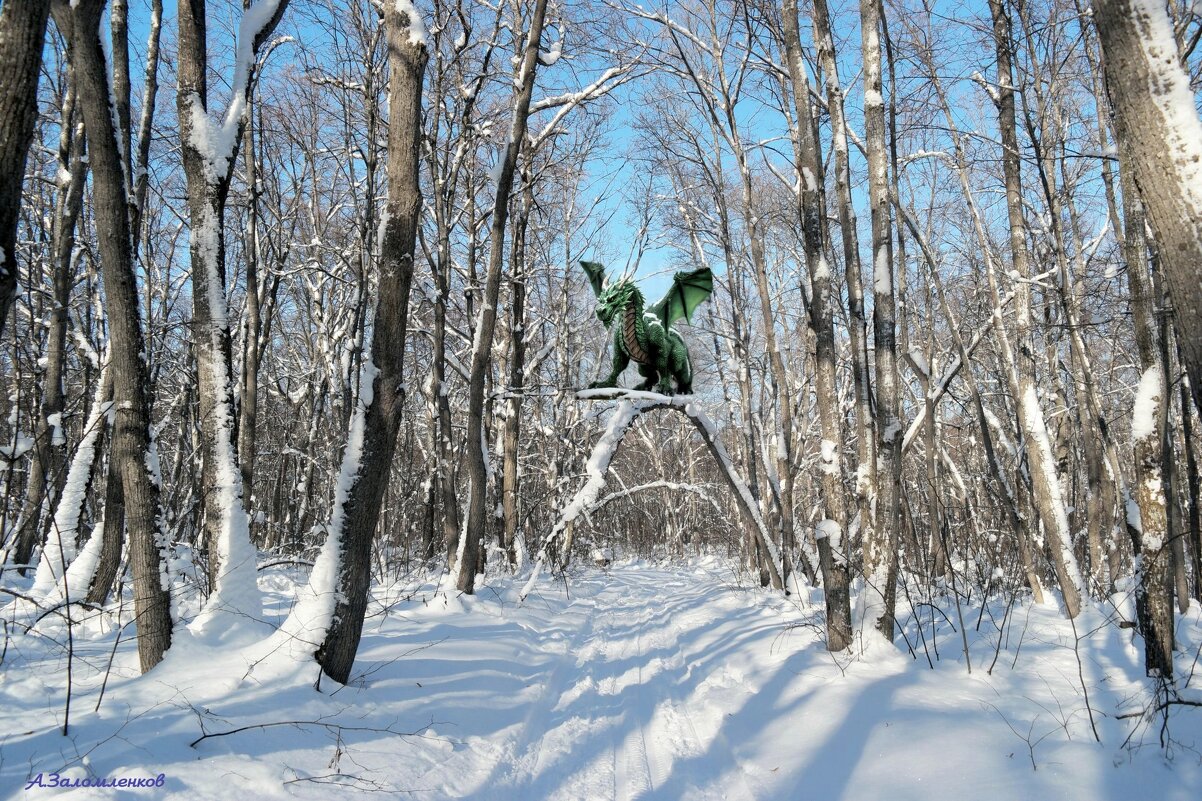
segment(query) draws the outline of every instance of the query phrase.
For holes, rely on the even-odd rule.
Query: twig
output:
[[[290,720],[267,723],[252,724],[220,732],[204,733],[199,737],[189,743],[190,747],[194,748],[202,741],[236,734],[257,729],[261,730],[275,727],[288,726],[298,727],[313,726],[323,728],[340,736],[344,732],[356,732],[356,731],[391,734],[402,737],[421,736],[428,726],[413,732],[398,732],[388,727],[352,726],[347,726],[315,720]]]
[[[1101,744],[1101,739],[1096,724],[1083,672],[1083,666],[1079,649],[1081,639],[1078,634],[1074,618],[1068,617],[1074,633],[1074,645],[1073,649],[1078,668],[1078,678],[1083,691],[1086,708],[1091,725],[1092,731],[1097,742]]]

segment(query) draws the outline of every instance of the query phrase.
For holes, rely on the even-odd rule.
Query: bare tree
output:
[[[5,2],[0,10],[0,75],[6,76],[0,94],[0,334],[2,334],[16,292],[18,271],[16,236],[26,160],[37,116],[37,90],[50,3],[43,0],[13,0]]]
[[[1023,217],[1019,149],[1017,138],[1012,63],[1012,36],[1010,22],[1002,0],[990,0],[998,69],[998,105],[1012,263],[1017,283],[1016,337],[1017,341],[1012,382],[1018,419],[1025,439],[1027,456],[1030,463],[1035,504],[1049,542],[1068,616],[1076,618],[1081,606],[1082,581],[1072,547],[1067,513],[1042,411],[1036,390],[1035,350],[1031,337],[1031,276],[1027,258],[1026,227]]]
[[[55,18],[61,29],[68,31],[70,58],[79,88],[79,103],[87,135],[93,188],[92,205],[96,218],[109,325],[115,413],[111,457],[121,471],[138,630],[138,652],[143,673],[156,666],[171,643],[172,625],[168,588],[163,585],[167,544],[160,526],[158,459],[150,428],[150,400],[137,288],[133,268],[132,242],[121,154],[113,124],[114,114],[99,28],[105,0],[82,0],[69,6],[62,0],[55,0]]]
[[[878,469],[875,523],[864,543],[865,588],[857,612],[857,625],[865,629],[874,628],[891,642],[894,634],[894,587],[897,565],[897,539],[901,526],[901,433],[894,310],[894,276],[885,120],[882,87],[880,28],[882,15],[879,0],[861,0],[860,7],[864,77],[865,144],[867,157],[872,228],[873,280],[873,336],[876,364]]]
[[[328,533],[327,551],[337,557],[337,602],[316,658],[326,674],[340,682],[347,682],[361,635],[370,581],[371,550],[390,473],[404,406],[404,364],[409,298],[414,269],[414,255],[422,196],[418,182],[423,75],[429,55],[425,29],[413,6],[404,0],[384,5],[383,21],[389,50],[388,197],[380,256],[379,279],[370,353],[363,366],[360,402],[353,416]]]
[[[1172,300],[1176,328],[1196,407],[1202,409],[1202,284],[1198,266],[1202,261],[1202,173],[1202,126],[1194,108],[1189,79],[1179,61],[1172,26],[1163,5],[1139,0],[1099,0],[1095,7],[1095,19],[1103,53],[1107,88],[1113,105],[1115,129],[1120,151],[1127,153],[1133,177],[1141,195],[1163,265]]]
[[[179,4],[179,55],[177,106],[188,195],[193,289],[193,331],[196,349],[203,470],[205,543],[209,550],[209,572],[213,590],[207,608],[258,615],[258,593],[255,576],[255,554],[251,544],[242,477],[236,451],[237,420],[234,409],[231,330],[226,287],[225,208],[237,155],[248,120],[256,56],[281,19],[289,0],[261,0],[244,11],[239,31],[231,101],[217,125],[208,119],[206,0],[185,0]]]
[[[513,179],[521,149],[525,140],[548,0],[535,0],[525,38],[516,86],[512,119],[499,170],[491,220],[488,268],[475,330],[469,376],[468,412],[466,442],[470,487],[466,523],[455,566],[457,570],[456,585],[462,592],[473,593],[486,517],[486,502],[488,471],[484,423],[484,395],[486,375],[489,369],[505,249],[505,237]]]
[[[815,337],[815,386],[822,436],[820,464],[825,515],[818,525],[817,539],[826,605],[827,648],[839,652],[850,645],[852,636],[847,556],[843,536],[847,520],[843,486],[842,455],[843,442],[838,411],[839,405],[836,381],[836,355],[833,316],[833,274],[826,257],[827,234],[822,201],[824,182],[821,153],[811,110],[809,81],[802,57],[796,0],[785,0],[783,10],[783,36],[796,116],[797,168],[799,179],[799,207],[805,256],[811,282],[810,325]]]

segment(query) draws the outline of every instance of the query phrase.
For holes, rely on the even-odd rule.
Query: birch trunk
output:
[[[861,0],[860,7],[864,77],[864,107],[873,257],[873,335],[875,355],[878,421],[877,440],[878,451],[876,513],[873,527],[864,540],[865,587],[857,608],[857,625],[864,630],[874,628],[891,642],[894,634],[893,584],[897,567],[897,537],[901,527],[901,430],[896,350],[894,279],[888,173],[888,155],[882,87],[881,44],[880,40],[881,8],[878,0]]]
[[[850,645],[852,636],[847,556],[843,538],[847,517],[843,491],[842,450],[843,445],[836,380],[836,351],[833,317],[833,275],[825,255],[827,234],[822,205],[823,180],[821,156],[810,105],[808,76],[802,57],[796,0],[785,0],[783,11],[783,36],[796,116],[797,171],[801,180],[798,211],[801,222],[805,257],[811,282],[810,326],[815,338],[815,387],[822,438],[819,468],[822,474],[821,492],[824,514],[816,535],[826,608],[827,649],[840,652]]]

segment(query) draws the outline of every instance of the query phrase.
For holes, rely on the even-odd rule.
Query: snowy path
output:
[[[638,577],[618,572],[593,597],[579,601],[572,609],[582,619],[578,637],[554,670],[543,699],[532,708],[512,751],[504,754],[498,768],[503,778],[482,795],[507,792],[514,798],[603,798],[626,799],[654,797],[755,799],[738,762],[723,739],[707,748],[682,696],[689,685],[696,654],[687,654],[682,643],[697,639],[711,619],[695,609],[702,606],[698,584],[679,575]],[[650,605],[645,586],[650,580],[668,599]],[[591,754],[573,746],[591,739],[595,747]],[[690,763],[706,770],[686,770]]]
[[[1070,799],[1142,798],[1150,780],[1163,789],[1162,798],[1195,799],[1201,776],[1196,755],[1180,757],[1168,771],[1155,755],[1138,769],[1118,769],[1132,757],[1117,748],[1127,730],[1112,720],[1117,694],[1138,692],[1138,656],[1133,648],[1103,636],[1087,672],[1100,674],[1091,690],[1106,746],[1093,743],[1062,621],[1054,608],[1024,610],[1022,657],[1013,669],[967,675],[957,650],[958,637],[945,628],[936,671],[898,651],[840,664],[825,652],[812,625],[819,616],[773,594],[733,587],[729,573],[714,567],[668,569],[634,565],[576,578],[566,599],[561,588],[548,586],[522,608],[487,597],[452,600],[446,610],[426,610],[395,635],[381,633],[379,658],[398,649],[394,636],[440,642],[414,659],[394,665],[398,684],[426,658],[448,660],[439,689],[414,703],[456,747],[409,784],[424,799],[663,799],[754,801],[813,799],[1063,798]],[[996,640],[983,637],[973,643],[975,660],[989,664]],[[391,695],[389,680],[381,678],[371,692]],[[1198,725],[1181,731],[1186,739],[1202,730]],[[506,636],[517,620],[522,638]]]
[[[135,653],[123,639],[100,713],[91,713],[103,675],[86,673],[86,665],[105,665],[112,634],[78,641],[71,736],[59,734],[64,691],[61,651],[13,639],[0,684],[0,797],[221,799],[236,796],[268,799],[373,797],[380,791],[429,801],[593,801],[718,801],[1033,799],[1125,801],[1196,799],[1202,786],[1202,715],[1184,713],[1175,718],[1176,758],[1167,765],[1151,732],[1136,754],[1120,747],[1132,724],[1116,719],[1147,691],[1129,633],[1107,624],[1084,637],[1083,668],[1103,745],[1094,742],[1078,676],[1072,631],[1053,607],[1017,607],[995,671],[986,675],[998,638],[986,615],[981,631],[970,631],[975,672],[967,674],[958,651],[959,635],[942,625],[931,643],[934,669],[899,648],[836,661],[821,647],[818,610],[767,592],[736,587],[731,573],[715,560],[682,567],[625,564],[607,573],[585,570],[568,588],[547,581],[521,605],[511,579],[467,598],[424,585],[380,593],[389,603],[371,608],[351,685],[314,687],[315,665],[271,666],[251,661],[248,650],[204,651],[200,644],[185,645],[148,677],[137,678]],[[157,791],[19,789],[39,771],[64,771],[64,776],[166,775]],[[263,588],[282,612],[295,592],[290,580],[264,576]],[[1196,606],[1178,629],[1190,656],[1202,640]],[[203,731],[235,733],[188,746]],[[1093,629],[1092,610],[1078,622],[1082,633]]]

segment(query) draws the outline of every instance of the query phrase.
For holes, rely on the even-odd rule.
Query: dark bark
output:
[[[1189,81],[1177,58],[1177,51],[1165,33],[1173,30],[1164,7],[1153,4],[1138,4],[1130,0],[1099,0],[1094,5],[1094,18],[1103,52],[1106,84],[1112,102],[1116,138],[1138,188],[1158,248],[1169,290],[1182,359],[1188,373],[1195,406],[1202,409],[1202,270],[1202,219],[1199,215],[1196,154],[1199,144],[1193,140],[1198,126]],[[1165,108],[1176,108],[1178,119],[1166,114]]]
[[[548,0],[536,0],[525,44],[511,128],[499,174],[490,230],[490,252],[483,296],[479,311],[469,376],[467,439],[467,461],[470,484],[467,524],[459,550],[457,589],[468,594],[473,592],[482,539],[486,526],[487,484],[488,474],[485,449],[485,388],[496,320],[510,196],[519,153],[525,138],[538,60],[538,55]]]
[[[16,252],[16,236],[27,154],[30,147],[38,111],[37,90],[50,3],[45,0],[5,0],[0,11],[0,108],[0,337],[17,291],[18,262]]]
[[[79,102],[87,133],[93,190],[93,204],[108,314],[115,413],[111,458],[119,467],[124,490],[140,664],[144,673],[158,664],[171,642],[172,626],[168,591],[161,583],[166,555],[165,534],[159,530],[159,487],[147,464],[153,449],[150,432],[149,384],[134,271],[130,225],[120,152],[114,128],[107,73],[99,30],[105,0],[81,0],[72,10],[61,0],[55,4],[56,19],[71,29],[69,54],[79,88]]]
[[[42,516],[43,506],[50,512],[65,479],[66,467],[66,443],[61,419],[65,400],[63,391],[66,354],[67,312],[74,280],[74,256],[76,224],[81,211],[88,164],[83,153],[85,138],[76,110],[77,92],[71,75],[63,103],[58,158],[59,167],[69,178],[65,185],[60,185],[52,236],[53,303],[48,311],[46,366],[42,383],[42,397],[22,515],[22,524],[18,533],[14,559],[17,564],[29,564],[35,546],[45,541],[50,516]],[[57,441],[51,419],[57,415],[59,420]]]
[[[520,481],[518,455],[524,387],[526,339],[525,334],[526,258],[526,229],[534,203],[532,167],[528,158],[522,176],[522,195],[517,219],[514,228],[511,286],[509,380],[503,425],[502,440],[503,461],[502,470],[502,543],[511,569],[517,567],[516,539],[519,535],[520,495]]]
[[[121,560],[121,554],[125,531],[125,511],[121,472],[110,458],[106,481],[103,526],[100,556],[90,584],[86,600],[90,603],[101,604],[106,602],[116,579]]]
[[[389,49],[388,214],[380,250],[378,297],[373,323],[371,357],[376,369],[369,402],[364,411],[363,449],[359,457],[360,466],[347,495],[341,534],[341,563],[339,567],[339,597],[332,622],[317,653],[317,660],[326,674],[343,684],[348,680],[362,632],[370,580],[371,549],[389,476],[404,406],[404,357],[409,297],[413,275],[415,247],[422,200],[418,176],[421,133],[423,75],[429,54],[424,43],[414,45],[409,38],[410,19],[390,4],[386,6],[384,22]]]

